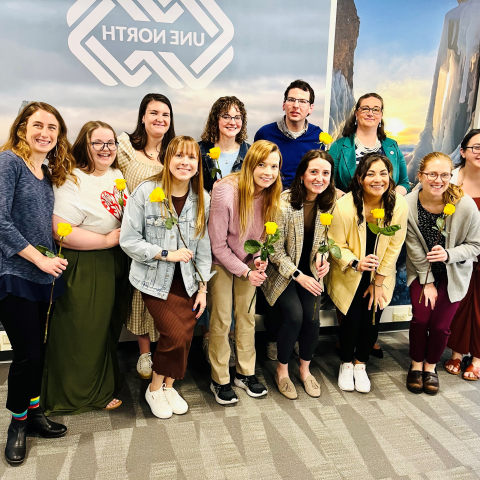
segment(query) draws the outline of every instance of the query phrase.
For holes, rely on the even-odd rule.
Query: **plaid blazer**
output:
[[[304,211],[303,207],[298,210],[294,209],[290,202],[290,192],[288,190],[282,193],[280,209],[276,222],[281,233],[280,239],[274,244],[275,254],[269,256],[269,263],[266,272],[268,277],[261,287],[269,304],[273,305],[292,280],[292,275],[298,267],[302,252],[304,237]],[[315,256],[321,243],[325,237],[325,228],[320,221],[320,213],[326,213],[317,209],[313,246],[310,255],[310,270],[314,278],[318,280],[315,264]],[[323,291],[323,278],[320,282]],[[324,257],[328,259],[328,252]],[[335,204],[329,212],[330,214],[333,209]]]

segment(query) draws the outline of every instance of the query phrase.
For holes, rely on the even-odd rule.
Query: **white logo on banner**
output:
[[[71,27],[97,2],[96,6],[73,30],[68,37],[68,44],[71,51],[104,85],[113,86],[118,84],[112,73],[124,84],[131,87],[138,87],[152,74],[152,70],[158,74],[170,88],[180,89],[186,85],[194,89],[204,89],[232,61],[234,54],[232,45],[222,52],[233,39],[234,26],[214,0],[180,0],[167,8],[173,0],[117,0],[118,4],[128,13],[133,20],[140,22],[155,22],[155,28],[160,24],[173,24],[185,11],[180,4],[186,8],[210,37],[215,37],[219,31],[212,18],[223,28],[223,32],[188,67],[172,52],[136,50],[122,63],[116,59],[94,35],[87,38],[92,30],[103,21],[117,5],[111,0],[77,0],[67,13],[67,23]],[[144,28],[140,29],[102,25],[102,39],[125,41],[142,42],[146,45],[152,43],[154,48],[166,43],[166,37],[171,45],[192,45],[192,37],[195,46],[202,46],[204,42],[204,33],[188,32],[188,33],[171,30]],[[143,64],[135,73],[130,73],[144,61],[150,68]],[[101,62],[96,59],[85,47],[89,49]],[[158,2],[165,10],[160,8]]]

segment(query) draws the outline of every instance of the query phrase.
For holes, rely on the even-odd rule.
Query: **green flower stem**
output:
[[[251,308],[254,300],[256,296],[257,290],[257,288],[255,288],[255,291],[254,296],[253,296],[249,306],[248,312],[246,313],[250,313]]]
[[[376,274],[377,272],[375,267],[373,274],[373,312],[372,325],[375,325],[375,322],[376,306],[377,308],[375,294],[376,284]],[[376,255],[379,237],[381,233],[377,233],[374,248],[374,255]],[[377,219],[377,225],[378,227],[380,223],[380,219]]]

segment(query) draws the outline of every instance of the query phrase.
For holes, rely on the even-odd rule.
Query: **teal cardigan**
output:
[[[343,137],[337,140],[333,143],[328,151],[334,160],[334,172],[335,186],[345,192],[353,176],[356,169],[356,158],[355,153],[354,134],[349,137]],[[405,187],[408,193],[410,189],[405,159],[398,146],[397,142],[387,137],[381,144],[386,156],[388,157],[393,166],[393,173],[392,177],[396,184]]]

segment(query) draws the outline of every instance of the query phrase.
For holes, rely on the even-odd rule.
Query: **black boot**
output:
[[[5,458],[8,463],[12,465],[19,465],[23,463],[25,459],[26,451],[27,420],[19,420],[12,418],[8,431],[7,441],[5,449]]]
[[[46,438],[54,438],[61,437],[65,435],[67,431],[67,426],[54,422],[50,421],[44,414],[40,406],[32,409],[28,409],[28,433],[35,432]]]

